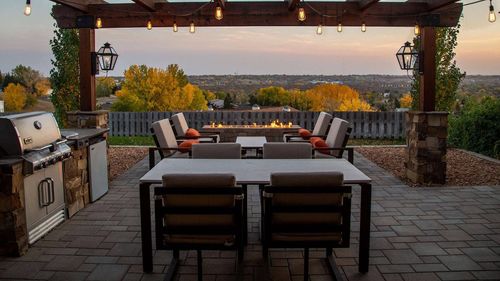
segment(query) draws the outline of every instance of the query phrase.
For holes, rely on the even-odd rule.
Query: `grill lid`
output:
[[[56,142],[61,139],[61,134],[57,123],[52,113],[44,112],[29,112],[31,113],[26,113],[3,116],[0,116],[0,156],[19,156],[29,151],[33,151]]]

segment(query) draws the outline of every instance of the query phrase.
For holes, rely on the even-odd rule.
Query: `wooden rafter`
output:
[[[143,27],[147,20],[151,19],[154,27],[168,27],[172,26],[174,19],[179,26],[187,26],[193,19],[197,26],[314,26],[321,22],[325,25],[337,25],[336,19],[330,22],[320,15],[335,15],[342,10],[342,25],[347,26],[360,26],[363,22],[369,26],[414,26],[416,18],[408,15],[420,15],[428,13],[429,7],[428,2],[379,2],[371,7],[368,12],[361,12],[359,2],[317,2],[307,1],[308,5],[304,6],[307,14],[307,21],[299,22],[295,14],[287,10],[288,6],[284,1],[274,2],[231,2],[230,6],[226,5],[223,20],[216,20],[213,16],[213,10],[216,4],[212,3],[193,14],[191,14],[207,2],[188,2],[178,3],[164,2],[156,3],[154,12],[147,11],[135,4],[108,4],[88,5],[87,15],[99,16],[102,20],[104,28],[120,28]],[[455,26],[458,22],[463,7],[461,3],[453,3],[448,5],[448,9],[432,12],[439,19],[431,25],[440,27]],[[77,17],[84,15],[81,11],[77,11],[66,6],[54,6],[54,14],[58,25],[63,28],[75,28]],[[309,8],[310,4],[319,14]]]
[[[300,2],[300,0],[286,0],[284,1],[288,3],[288,9],[291,11],[295,10],[295,9],[298,5]]]
[[[428,6],[427,12],[432,12],[448,6],[453,4],[459,1],[460,0],[407,0],[408,3],[426,3]]]
[[[225,2],[227,1],[223,0],[215,0],[215,2],[217,2],[220,6],[223,10],[225,7]]]
[[[379,0],[347,0],[350,2],[357,2],[361,11],[364,11],[371,7],[373,5],[379,2]]]
[[[138,5],[142,7],[147,10],[151,11],[155,11],[155,0],[131,0],[134,2]]]
[[[87,12],[88,10],[88,5],[91,4],[106,4],[108,3],[103,0],[85,0],[81,1],[65,0],[51,0],[54,2],[77,10],[83,12]]]

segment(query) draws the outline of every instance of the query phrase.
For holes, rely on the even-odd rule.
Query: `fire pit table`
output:
[[[283,142],[283,133],[291,132],[296,133],[301,127],[297,125],[277,123],[274,122],[269,125],[258,125],[254,124],[250,125],[218,125],[212,124],[203,126],[201,131],[205,133],[220,133],[221,142],[235,142],[238,136],[265,136],[269,142]]]

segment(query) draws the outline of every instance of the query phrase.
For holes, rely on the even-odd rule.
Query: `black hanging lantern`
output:
[[[115,66],[118,56],[118,55],[114,48],[107,42],[97,51],[98,62],[101,70],[108,71],[113,70]]]
[[[399,65],[402,70],[411,70],[418,69],[418,65],[419,53],[414,49],[414,45],[413,47],[410,42],[406,42],[398,51],[396,55]]]

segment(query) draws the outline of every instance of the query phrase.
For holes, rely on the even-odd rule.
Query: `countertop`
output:
[[[87,139],[102,135],[103,134],[109,131],[109,129],[74,129],[71,128],[67,129],[61,129],[61,133],[63,136],[68,134],[74,132],[78,133],[78,136],[76,136],[68,138],[70,140],[80,140]]]

